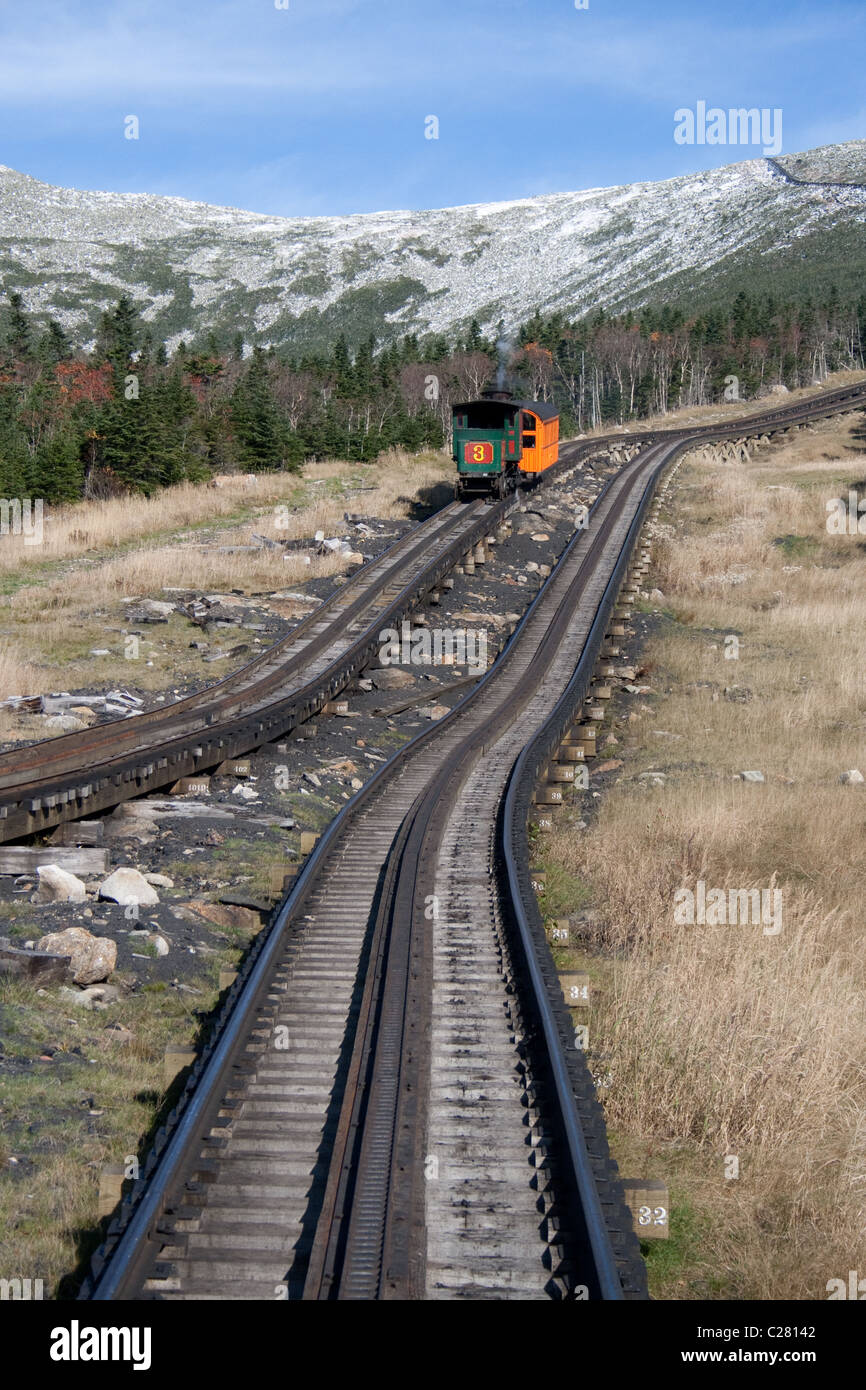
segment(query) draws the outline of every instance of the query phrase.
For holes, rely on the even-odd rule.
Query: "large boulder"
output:
[[[131,905],[152,906],[159,902],[158,894],[139,871],[130,867],[119,867],[98,887],[99,898],[110,900],[122,905]]]
[[[115,968],[118,948],[111,938],[95,936],[83,927],[71,927],[62,931],[50,933],[42,937],[37,944],[38,951],[69,958],[74,982],[80,985],[89,985],[105,980]]]
[[[71,873],[55,865],[37,866],[36,873],[39,881],[34,900],[41,903],[60,902],[83,903],[87,898],[86,887],[83,881]]]

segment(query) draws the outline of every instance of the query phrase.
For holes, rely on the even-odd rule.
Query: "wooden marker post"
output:
[[[670,1234],[669,1227],[670,1206],[668,1189],[666,1183],[656,1180],[634,1179],[623,1179],[622,1184],[626,1201],[632,1213],[634,1231],[641,1240],[660,1239],[668,1239]]]

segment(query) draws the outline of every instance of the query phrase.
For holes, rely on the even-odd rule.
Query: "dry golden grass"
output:
[[[221,487],[182,485],[148,499],[137,497],[61,508],[46,517],[43,546],[26,546],[15,536],[6,537],[0,547],[0,580],[28,579],[0,600],[0,620],[7,635],[0,653],[0,697],[59,688],[75,689],[95,679],[133,681],[141,688],[162,688],[180,679],[191,661],[198,672],[198,659],[188,654],[188,641],[172,643],[170,657],[148,669],[142,662],[131,676],[119,639],[105,636],[122,621],[123,602],[131,598],[164,597],[163,589],[186,588],[207,592],[237,589],[263,594],[347,570],[343,556],[304,556],[266,548],[247,549],[256,533],[276,540],[345,532],[344,512],[350,510],[384,518],[406,518],[418,500],[450,476],[450,461],[442,454],[409,455],[392,449],[371,467],[335,462],[308,466],[303,476],[258,474],[252,484],[244,477],[221,477]],[[34,734],[17,717],[0,710],[0,738]],[[116,647],[116,660],[90,657],[91,648]],[[154,629],[154,642],[160,642],[164,630]]]
[[[739,417],[757,414],[764,410],[781,408],[848,385],[866,381],[866,374],[862,371],[840,371],[830,375],[822,386],[809,386],[790,391],[786,394],[772,395],[756,400],[748,400],[685,408],[664,414],[658,414],[628,424],[631,432],[658,429],[672,429],[688,425],[706,425],[734,420]],[[606,424],[593,431],[589,431],[590,435],[609,433],[612,426]]]
[[[444,454],[409,455],[397,449],[388,451],[373,466],[333,461],[306,466],[300,474],[263,473],[247,475],[221,475],[215,480],[218,485],[184,483],[165,489],[150,498],[134,495],[100,501],[83,502],[46,509],[43,540],[41,545],[25,544],[25,536],[7,535],[0,546],[0,576],[57,561],[67,560],[162,536],[252,517],[263,534],[281,506],[294,509],[288,527],[275,533],[287,537],[305,534],[309,522],[326,529],[340,525],[349,499],[358,493],[359,509],[381,517],[406,516],[408,503],[420,489],[438,483],[451,469]]]
[[[591,1040],[612,1075],[604,1103],[623,1162],[671,1181],[674,1239],[649,1257],[657,1296],[825,1299],[827,1281],[866,1266],[864,1230],[866,1075],[863,1050],[866,967],[860,919],[866,787],[840,785],[843,770],[866,767],[866,551],[861,538],[827,535],[825,502],[864,477],[861,436],[837,422],[758,454],[750,465],[718,465],[694,456],[681,470],[650,582],[663,590],[669,617],[643,653],[655,695],[635,698],[615,733],[625,745],[625,767],[591,831],[558,830],[549,851],[551,863],[589,885],[596,906],[586,959],[602,985],[591,1013]],[[762,925],[677,925],[674,893],[699,881],[721,889],[778,888],[782,893],[782,931],[764,936]],[[665,772],[665,786],[643,787],[637,774],[651,767]],[[725,1180],[725,1156],[739,1156],[740,1179]],[[764,772],[764,784],[746,784],[736,775],[747,768]],[[725,659],[725,636],[739,636],[739,660]]]

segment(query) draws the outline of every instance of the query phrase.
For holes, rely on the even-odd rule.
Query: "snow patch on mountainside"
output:
[[[780,158],[780,166],[800,178],[823,177],[849,186],[794,185],[766,159],[755,159],[707,172],[668,180],[437,210],[383,212],[339,218],[279,218],[165,196],[80,191],[54,187],[0,165],[0,265],[4,286],[21,289],[29,308],[54,315],[78,340],[90,337],[98,312],[125,291],[140,304],[157,331],[173,344],[210,326],[243,331],[247,339],[285,341],[298,321],[333,321],[342,314],[373,317],[399,331],[448,332],[475,316],[489,329],[501,318],[509,330],[538,308],[581,313],[601,304],[612,310],[639,306],[667,276],[696,273],[740,255],[771,255],[816,232],[866,221],[866,189],[855,185],[866,169],[866,141]]]

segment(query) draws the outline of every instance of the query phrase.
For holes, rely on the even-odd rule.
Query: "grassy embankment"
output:
[[[546,909],[552,916],[588,908],[581,948],[558,952],[561,965],[589,969],[596,987],[588,1025],[616,1154],[624,1174],[666,1178],[671,1189],[672,1239],[649,1247],[652,1292],[660,1298],[824,1298],[827,1280],[866,1266],[863,1230],[866,1069],[863,1058],[865,972],[861,912],[866,787],[839,784],[842,771],[866,767],[866,541],[826,532],[826,502],[864,481],[866,433],[861,423],[831,422],[759,452],[750,464],[719,464],[694,454],[680,469],[646,586],[661,588],[654,634],[641,655],[651,695],[619,697],[612,729],[624,765],[588,830],[557,829],[545,849],[549,878]],[[783,931],[765,936],[761,925],[677,926],[673,894],[699,881],[723,889],[780,888],[783,896]],[[664,774],[663,785],[646,785],[638,776],[651,768]],[[725,659],[726,636],[739,637],[739,659]],[[739,1158],[739,1178],[725,1178],[728,1156]],[[764,783],[748,784],[737,773],[763,771]]]

